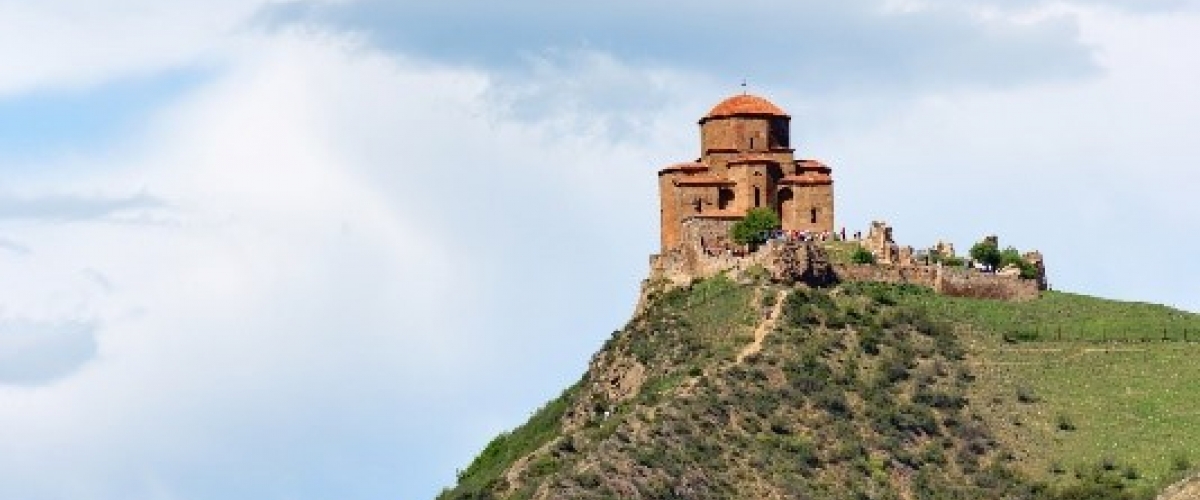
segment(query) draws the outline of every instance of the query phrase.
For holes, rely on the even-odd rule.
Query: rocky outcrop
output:
[[[831,284],[837,281],[837,277],[826,253],[823,248],[812,242],[780,241],[774,243],[765,249],[766,268],[770,271],[773,282],[789,284],[802,283],[812,286],[823,286]]]

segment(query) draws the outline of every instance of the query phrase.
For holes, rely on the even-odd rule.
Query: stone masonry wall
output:
[[[952,296],[1019,301],[1025,301],[1038,298],[1040,294],[1040,288],[1037,280],[1020,279],[1014,276],[1006,276],[959,268],[943,268],[940,282],[934,290],[946,295]]]
[[[853,282],[876,282],[924,286],[944,295],[999,300],[1022,301],[1036,299],[1040,293],[1039,281],[963,268],[934,265],[858,264],[831,264],[820,243],[770,241],[755,252],[743,255],[728,236],[735,219],[689,218],[683,224],[682,244],[666,252],[651,257],[651,281],[665,280],[673,285],[684,285],[695,279],[713,276],[723,272],[743,272],[760,265],[778,282],[804,282],[820,286],[834,281]]]
[[[882,264],[880,265],[835,265],[834,270],[840,281],[853,281],[919,285],[931,288],[939,293],[950,296],[1017,301],[1033,300],[1039,296],[1039,285],[1037,280],[1029,280],[960,268],[929,266],[924,265],[900,266]]]
[[[932,266],[901,266],[861,264],[863,265],[848,264],[850,265],[835,265],[834,270],[840,281],[863,282],[877,282],[901,284],[913,284],[936,289],[937,283],[937,269]]]

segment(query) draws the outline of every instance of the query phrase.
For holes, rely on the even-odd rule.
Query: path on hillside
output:
[[[1196,500],[1200,499],[1200,473],[1190,478],[1179,482],[1166,489],[1158,498],[1158,500]]]
[[[739,354],[736,359],[737,363],[742,363],[745,358],[760,351],[767,334],[769,334],[775,327],[782,312],[783,306],[791,290],[784,290],[776,294],[776,300],[768,316],[759,324],[754,333],[754,338],[753,342],[745,347]]]

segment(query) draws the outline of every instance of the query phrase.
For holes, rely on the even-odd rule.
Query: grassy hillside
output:
[[[901,301],[926,307],[935,317],[956,321],[972,355],[973,369],[979,379],[972,392],[991,428],[1019,455],[1018,467],[1034,478],[1059,483],[1099,467],[1112,468],[1139,486],[1157,487],[1193,468],[1200,457],[1200,347],[1200,315],[1151,304],[1121,302],[1050,291],[1037,301],[1022,303],[971,300],[938,296],[923,290],[897,287],[892,291]],[[1036,324],[1038,336],[1013,334],[1029,327]],[[1060,330],[1063,338],[1076,338],[1084,341],[1058,341]]]
[[[1140,499],[1191,464],[1190,450],[1200,450],[1200,432],[1192,401],[1200,397],[1193,345],[1179,341],[1124,344],[1044,341],[1045,336],[1011,335],[1012,317],[1031,322],[1126,332],[1124,338],[1139,338],[1135,331],[1196,322],[1196,316],[1155,306],[1118,303],[1062,294],[1023,304],[952,299],[911,287],[853,284],[825,291],[715,278],[657,295],[641,315],[611,338],[593,360],[582,380],[520,427],[495,439],[438,499],[519,498],[832,498],[923,498]]]
[[[1074,294],[1051,291],[1045,292],[1039,300],[1022,303],[944,297],[913,288],[902,295],[911,303],[922,304],[935,316],[972,325],[981,333],[988,333],[1014,341],[1047,341],[1138,342],[1172,340],[1200,341],[1200,316],[1160,305],[1109,300]]]

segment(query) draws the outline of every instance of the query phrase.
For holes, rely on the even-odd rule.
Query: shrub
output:
[[[1118,467],[1117,461],[1114,457],[1110,456],[1104,456],[1099,460],[1099,465],[1103,470],[1108,471],[1115,471]]]
[[[806,466],[811,467],[819,465],[819,461],[815,445],[809,439],[799,436],[793,436],[783,440],[783,449],[787,452],[792,454],[798,462]]]
[[[813,398],[816,406],[826,411],[836,417],[844,419],[852,417],[851,410],[842,391],[835,388],[830,387],[823,390]]]
[[[914,397],[914,402],[935,408],[944,409],[960,409],[966,406],[966,400],[962,395],[949,393],[924,387],[919,387]]]
[[[560,465],[551,455],[541,455],[534,460],[529,466],[530,474],[536,476],[545,476],[557,471]]]
[[[1040,400],[1032,388],[1026,385],[1021,385],[1016,388],[1016,396],[1018,402],[1028,404],[1036,403]]]
[[[1180,472],[1188,472],[1192,467],[1192,463],[1186,453],[1178,452],[1172,458],[1172,463],[1171,467],[1173,471]]]
[[[1067,415],[1061,414],[1056,417],[1056,426],[1059,430],[1064,431],[1073,431],[1077,429],[1076,425],[1073,422]]]
[[[966,263],[965,259],[955,256],[947,256],[942,259],[941,262],[943,265],[951,267],[964,267]]]
[[[1040,336],[1036,330],[1016,330],[1005,334],[1003,336],[1004,341],[1008,343],[1029,342],[1033,342],[1039,340]]]
[[[869,326],[861,333],[860,344],[861,348],[864,353],[871,356],[877,356],[880,352],[880,346],[884,340],[882,329],[876,326]]]
[[[772,210],[764,208],[756,208],[751,210],[731,228],[731,237],[739,244],[754,246],[764,243],[768,232],[778,229],[781,225],[779,218]]]
[[[1132,481],[1136,480],[1140,478],[1140,473],[1134,466],[1130,465],[1126,465],[1122,471],[1122,476],[1127,480]]]
[[[851,261],[856,264],[875,264],[876,262],[875,256],[862,245],[857,245],[851,256]]]

